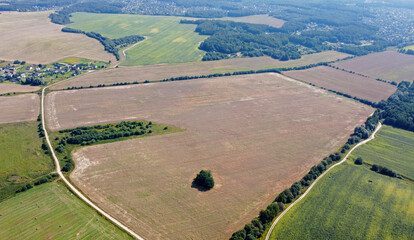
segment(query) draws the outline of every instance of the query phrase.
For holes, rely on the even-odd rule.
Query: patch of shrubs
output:
[[[214,180],[213,178],[210,170],[201,170],[197,175],[193,182],[196,186],[203,190],[209,190],[214,187]]]
[[[22,187],[18,190],[15,192],[18,193],[23,192],[28,190],[32,188],[34,187],[32,186],[37,186],[42,184],[45,183],[50,182],[56,179],[59,176],[55,173],[52,173],[39,178],[40,179],[36,179],[33,183],[28,183]]]
[[[386,167],[385,167],[378,165],[374,164],[371,168],[372,171],[385,175],[390,177],[399,178],[403,178],[399,174]]]
[[[358,157],[354,162],[354,164],[358,165],[362,165],[363,163],[363,159],[360,157]]]

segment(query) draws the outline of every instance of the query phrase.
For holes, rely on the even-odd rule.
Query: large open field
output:
[[[157,80],[161,80],[166,78],[184,76],[194,76],[211,74],[216,73],[224,73],[238,71],[254,70],[276,68],[301,66],[323,62],[332,61],[345,58],[350,55],[333,51],[327,51],[303,56],[299,60],[282,61],[276,60],[269,57],[245,58],[238,58],[226,60],[203,62],[199,62],[172,64],[165,64],[146,66],[124,67],[100,71],[82,76],[63,82],[52,87],[52,89],[65,89],[69,87],[81,87],[79,86],[89,87],[90,85],[109,84],[125,82],[133,82],[138,81],[142,82],[146,80],[152,81]]]
[[[149,38],[126,51],[126,60],[120,64],[126,66],[155,64],[162,63],[168,63],[189,62],[201,60],[204,52],[198,49],[199,44],[208,36],[202,36],[194,32],[196,25],[186,24],[180,24],[181,17],[131,15],[76,13],[71,19],[74,23],[68,25],[69,27],[83,30],[84,31],[91,31],[99,33],[106,37],[113,38],[118,38],[130,35],[137,35],[146,36]]]
[[[31,63],[50,63],[66,57],[70,57],[74,56],[103,61],[114,60],[112,55],[104,51],[103,47],[98,41],[79,34],[63,33],[61,30],[62,26],[51,23],[48,17],[51,12],[27,12],[23,13],[13,12],[2,12],[0,15],[0,41],[2,45],[0,49],[0,58],[6,60],[24,60]]]
[[[107,88],[53,92],[47,95],[47,124],[53,130],[106,122],[115,122],[127,119],[140,119],[177,126],[187,130],[179,133],[131,140],[83,148],[73,154],[77,167],[71,175],[72,181],[94,201],[148,239],[225,239],[255,216],[283,189],[303,176],[311,166],[343,144],[355,126],[360,125],[373,110],[366,106],[276,74],[258,74],[189,81],[161,83]],[[209,192],[201,192],[191,186],[192,180],[201,169],[211,169],[217,186]]]
[[[80,200],[59,183],[47,183],[29,190],[3,202],[0,203],[0,238],[3,239],[132,239],[131,237],[113,225]]]
[[[36,94],[24,94],[22,95],[11,96],[7,96],[0,97],[0,123],[7,123],[25,121],[35,120],[38,116],[40,107],[39,102],[39,96]]]
[[[255,24],[263,24],[278,28],[282,27],[285,22],[284,20],[275,18],[267,15],[250,15],[252,16],[236,17],[229,17],[219,18],[216,20],[226,20],[238,22],[252,23]]]
[[[387,52],[375,53],[364,56],[336,63],[334,65],[341,68],[359,73],[375,78],[380,78],[389,81],[394,81],[398,82],[405,81],[414,81],[414,55],[410,55],[389,51],[385,51]]]
[[[22,92],[29,92],[36,91],[40,89],[40,87],[35,86],[23,85],[11,83],[1,83],[0,86],[0,94],[10,93],[17,92],[15,93]]]
[[[33,181],[33,179],[52,171],[53,167],[52,160],[48,155],[44,154],[41,148],[42,142],[38,135],[37,130],[38,122],[21,122],[23,123],[0,124],[0,199],[12,195],[20,186],[19,184]]]
[[[370,142],[363,147],[358,149],[353,154],[358,157],[363,157],[364,161],[371,164],[376,164],[387,167],[405,176],[414,180],[414,133],[388,126],[384,126],[373,141]]]
[[[396,87],[386,83],[378,81],[374,79],[365,77],[324,66],[319,66],[319,67],[302,70],[285,72],[284,74],[295,79],[314,84],[318,86],[337,91],[375,102],[379,102],[381,100],[386,99],[396,91]]]

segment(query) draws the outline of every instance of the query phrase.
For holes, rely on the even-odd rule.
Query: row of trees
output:
[[[99,41],[104,47],[105,51],[109,52],[115,56],[118,61],[119,59],[119,48],[121,48],[127,46],[127,45],[136,43],[145,39],[144,37],[137,35],[133,35],[124,37],[117,39],[112,39],[105,37],[98,33],[92,32],[85,32],[80,30],[67,27],[63,27],[61,31],[66,32],[84,34],[89,37],[93,38]]]
[[[284,208],[285,204],[291,203],[300,196],[307,187],[325,171],[332,163],[340,161],[343,153],[350,149],[350,145],[355,144],[362,139],[367,139],[375,129],[379,121],[378,116],[373,116],[368,118],[364,125],[356,128],[350,138],[354,138],[356,140],[352,144],[348,143],[343,146],[342,150],[326,157],[317,165],[312,167],[310,171],[298,182],[294,183],[290,188],[286,189],[278,195],[275,199],[265,210],[261,210],[259,216],[253,219],[250,223],[245,225],[244,229],[238,231],[233,234],[230,240],[248,240],[260,238],[266,229],[272,222],[272,221]]]

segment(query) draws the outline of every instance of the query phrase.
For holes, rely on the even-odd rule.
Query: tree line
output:
[[[117,39],[112,39],[105,37],[98,33],[92,32],[85,32],[81,30],[71,28],[67,27],[63,27],[65,28],[62,28],[62,32],[76,33],[83,34],[91,38],[93,38],[99,41],[104,47],[105,51],[106,51],[114,55],[118,61],[120,59],[119,54],[119,49],[128,45],[136,43],[145,39],[144,37],[137,35],[133,35],[124,37]]]

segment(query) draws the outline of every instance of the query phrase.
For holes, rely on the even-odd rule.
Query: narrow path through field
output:
[[[135,238],[140,240],[144,240],[144,239],[126,226],[101,209],[91,201],[68,181],[61,171],[60,163],[51,144],[46,127],[45,120],[45,115],[44,100],[45,90],[49,87],[54,85],[55,84],[42,88],[41,105],[42,123],[44,132],[45,134],[45,138],[52,154],[53,158],[55,162],[56,170],[60,177],[72,192],[76,194],[77,196],[91,207],[101,214],[110,221],[128,233]]]
[[[114,67],[118,66],[120,63],[126,60],[126,51],[127,51],[139,44],[147,40],[148,38],[147,36],[143,36],[144,38],[144,40],[138,42],[122,50],[122,59],[119,60],[116,65],[112,66]]]
[[[335,167],[345,162],[349,156],[355,149],[364,144],[374,139],[376,134],[382,126],[382,124],[378,122],[378,125],[374,132],[373,132],[369,138],[359,143],[352,148],[347,154],[344,158],[344,159],[337,163],[333,165],[329,168],[316,179],[304,193],[286,209],[278,216],[267,233],[265,240],[269,240],[271,234],[273,230],[276,225],[285,214],[296,204],[304,198],[305,198],[310,191],[319,180],[326,174]]]

